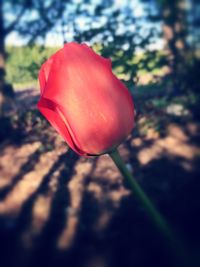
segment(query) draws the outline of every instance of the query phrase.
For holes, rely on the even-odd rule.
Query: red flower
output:
[[[131,96],[128,90],[121,81],[120,82],[112,72],[111,65],[111,61],[100,56],[85,44],[78,44],[73,42],[66,45],[52,56],[43,64],[39,73],[41,96],[37,106],[41,112],[64,139],[72,149],[80,155],[97,155],[110,150],[118,145],[125,139],[132,129],[134,124],[134,108]]]

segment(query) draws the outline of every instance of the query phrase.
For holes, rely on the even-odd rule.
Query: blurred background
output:
[[[129,169],[173,227],[192,256],[189,266],[200,266],[200,167],[200,120],[199,90],[200,82],[200,5],[199,0],[103,0],[70,0],[66,1],[52,0],[0,0],[0,256],[0,266],[34,266],[38,265],[61,266],[106,267],[180,266],[173,263],[173,257],[165,241],[151,224],[141,206],[124,186],[122,178],[108,156],[87,159],[79,157],[73,153],[39,113],[36,107],[39,96],[38,72],[42,63],[65,43],[73,41],[87,43],[99,54],[111,58],[113,71],[128,87],[134,99],[136,110],[136,125],[133,132],[119,149]]]

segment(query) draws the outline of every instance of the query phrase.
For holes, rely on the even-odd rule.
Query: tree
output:
[[[165,42],[166,47],[169,51],[168,62],[171,67],[173,82],[173,90],[175,94],[180,92],[182,85],[180,82],[180,75],[182,71],[185,64],[186,57],[188,49],[188,45],[186,41],[188,27],[187,23],[186,14],[186,4],[185,0],[178,0],[170,1],[162,0],[160,5],[161,9],[161,17],[163,21],[163,34]]]
[[[133,62],[133,58],[139,49],[143,51],[147,50],[148,46],[156,34],[153,28],[149,27],[145,33],[143,26],[146,20],[145,14],[141,17],[135,17],[134,6],[129,3],[126,3],[116,6],[114,0],[106,0],[99,2],[91,0],[89,1],[83,1],[78,4],[71,4],[74,6],[70,8],[70,10],[74,9],[72,13],[64,12],[60,23],[61,27],[60,32],[62,34],[64,43],[68,41],[67,37],[67,33],[70,27],[73,28],[74,38],[77,42],[89,42],[95,44],[99,51],[103,56],[112,58],[113,65],[114,69],[118,69],[118,73],[121,72],[121,78],[124,79],[127,84],[131,89],[136,82],[138,70],[147,67],[147,63],[155,56],[154,52],[151,53],[151,57],[141,58],[139,62]],[[79,21],[84,18],[84,27],[81,27]]]
[[[6,74],[5,65],[6,61],[5,40],[6,36],[13,31],[19,32],[22,36],[26,36],[32,43],[38,36],[41,37],[45,35],[55,24],[57,20],[61,15],[64,9],[65,4],[61,1],[51,0],[47,1],[37,0],[0,0],[0,116],[2,113],[3,103],[5,100],[6,91],[5,88],[5,72]],[[10,21],[9,15],[13,15],[14,19]]]
[[[196,60],[194,56],[194,52],[196,44],[199,43],[199,20],[197,20],[197,15],[200,6],[196,0],[175,0],[171,1],[165,0],[152,0],[151,3],[154,8],[149,8],[149,18],[151,21],[156,23],[161,22],[162,24],[162,36],[164,40],[165,44],[165,51],[167,51],[167,63],[171,70],[171,77],[173,82],[172,95],[181,93],[188,89],[189,86],[191,90],[193,85],[195,86],[196,81],[192,86],[193,82],[190,75],[197,70],[196,64],[200,64]],[[146,2],[146,0],[141,1]]]

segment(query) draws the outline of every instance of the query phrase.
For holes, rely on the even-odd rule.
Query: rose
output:
[[[129,171],[120,156],[116,148],[127,136],[133,128],[134,122],[134,108],[132,99],[128,90],[123,84],[112,72],[111,67],[111,61],[98,55],[85,44],[68,43],[43,64],[39,73],[41,96],[37,106],[41,112],[64,139],[72,149],[80,155],[90,156],[91,155],[99,155],[104,153],[108,153],[116,165],[126,181],[126,183],[143,206],[151,220],[167,240],[173,249],[177,248],[177,253],[178,257],[185,254],[185,250],[168,224],[163,216],[159,212]]]
[[[132,130],[134,123],[134,108],[132,98],[128,90],[125,86],[112,72],[111,65],[111,61],[100,56],[85,44],[78,44],[73,42],[67,44],[47,60],[42,66],[39,73],[41,96],[38,105],[40,111],[64,139],[72,149],[80,155],[98,155],[112,150],[122,142]]]

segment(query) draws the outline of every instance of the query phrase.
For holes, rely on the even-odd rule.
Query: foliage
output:
[[[175,13],[176,9],[181,12],[176,4],[179,0],[174,1],[174,3],[156,0],[151,2],[151,5],[144,4],[145,0],[141,0],[140,4],[145,7],[141,16],[138,17],[135,12],[133,2],[129,5],[125,3],[121,5],[115,5],[115,0],[103,1],[98,2],[94,0],[86,1],[78,1],[72,0],[67,2],[63,2],[62,11],[61,6],[56,4],[56,1],[48,1],[53,4],[49,6],[37,0],[28,5],[28,1],[7,1],[10,3],[5,11],[8,13],[5,17],[5,25],[10,23],[8,14],[13,12],[14,6],[19,14],[20,8],[24,8],[24,19],[20,19],[14,28],[16,30],[24,36],[28,36],[29,42],[36,37],[40,39],[53,27],[53,31],[59,33],[63,38],[63,43],[71,41],[68,32],[74,33],[72,39],[78,42],[90,42],[96,51],[104,56],[112,59],[112,66],[114,71],[126,84],[132,90],[136,87],[143,85],[145,79],[145,86],[150,82],[150,87],[154,88],[154,84],[159,81],[160,77],[170,73],[166,78],[171,81],[171,91],[177,91],[177,87],[183,88],[192,86],[196,88],[197,80],[200,77],[197,71],[198,62],[193,62],[193,51],[185,52],[171,49],[170,53],[165,51],[149,50],[149,46],[156,43],[161,37],[167,42],[167,37],[164,30],[165,27],[174,28],[175,22],[186,23],[184,16],[180,22],[178,17]],[[48,48],[37,45],[27,46],[23,47],[7,47],[8,58],[7,59],[7,81],[15,84],[22,84],[36,80],[39,68],[46,58],[59,48]],[[54,27],[52,23],[55,18],[49,15],[53,12],[53,8],[57,9],[57,15],[60,14],[57,18]],[[26,15],[34,10],[38,14],[33,22]],[[175,43],[180,36],[175,32],[173,43]],[[169,18],[164,16],[168,8],[170,11]],[[162,37],[161,36],[161,21],[164,25]],[[45,9],[49,9],[48,14],[43,14]],[[185,34],[181,41],[186,42]],[[45,25],[41,26],[43,19]],[[168,22],[171,17],[173,21]],[[4,10],[6,5],[4,1]],[[168,48],[170,47],[170,43],[168,43]],[[193,79],[190,78],[192,73]],[[173,9],[173,5],[177,8]],[[26,19],[28,23],[24,23]],[[165,93],[169,93],[168,89]]]
[[[7,81],[14,84],[19,83],[21,84],[36,80],[38,75],[38,71],[42,63],[59,48],[55,47],[47,47],[45,48],[41,46],[35,45],[33,46],[11,47],[7,47],[8,58],[7,63]]]
[[[35,0],[19,0],[15,1],[11,0],[1,0],[0,2],[1,6],[0,11],[0,15],[1,29],[2,39],[6,37],[10,32],[15,31],[28,38],[29,41],[31,42],[38,38],[44,37],[47,32],[54,27],[56,22],[63,12],[64,8],[67,4],[62,1],[51,0],[47,1]]]
[[[8,55],[7,64],[7,82],[14,84],[16,88],[18,84],[22,84],[27,85],[28,83],[35,82],[37,79],[39,69],[43,62],[59,49],[59,47],[45,47],[37,45],[33,45],[31,46],[14,47],[8,46],[6,49]],[[111,57],[113,63],[112,67],[116,75],[126,83],[131,90],[133,87],[133,82],[131,82],[131,72],[134,72],[136,76],[140,77],[141,76],[152,73],[152,75],[162,75],[162,68],[157,67],[163,62],[165,56],[163,52],[158,51],[154,51],[136,54],[129,55],[130,59],[126,62],[126,51],[118,49],[115,50],[117,51],[113,51],[111,56],[106,54],[107,57]],[[104,51],[115,49],[113,44],[109,46],[105,47],[99,43],[92,46],[97,53],[105,55]],[[129,68],[126,67],[126,63],[129,67]]]

